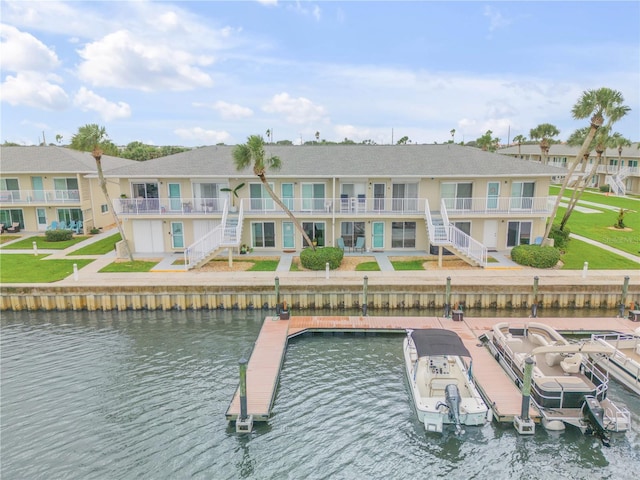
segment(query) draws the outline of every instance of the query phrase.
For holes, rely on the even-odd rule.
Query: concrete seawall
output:
[[[49,285],[3,286],[0,301],[0,311],[71,310],[105,311],[112,310],[174,310],[275,308],[277,301],[274,285],[263,284],[195,285],[123,285],[91,286],[73,285],[57,286]],[[568,284],[540,285],[537,289],[532,285],[480,285],[472,283],[449,286],[449,302],[452,307],[463,304],[468,308],[480,309],[529,308],[535,303],[541,308],[600,308],[617,309],[624,297],[626,309],[632,307],[635,302],[640,302],[640,285],[629,285],[625,296],[621,284],[578,285]],[[280,285],[279,290],[280,301],[286,301],[294,309],[329,309],[360,308],[363,304],[363,282],[317,284],[302,282]],[[447,302],[447,286],[443,284],[405,284],[377,282],[367,286],[367,305],[369,309],[391,309],[442,308]]]

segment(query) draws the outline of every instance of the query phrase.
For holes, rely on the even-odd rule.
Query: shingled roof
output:
[[[265,146],[265,156],[278,156],[282,162],[282,168],[278,171],[267,172],[268,177],[289,178],[354,178],[387,177],[398,178],[447,177],[515,177],[530,176],[549,177],[565,171],[557,167],[538,164],[472,148],[449,144],[437,145],[402,145],[377,146],[365,145]],[[218,177],[250,178],[254,176],[251,167],[242,172],[236,171],[232,157],[233,146],[208,146],[111,170],[105,175],[115,177],[143,178],[170,177],[179,178]]]

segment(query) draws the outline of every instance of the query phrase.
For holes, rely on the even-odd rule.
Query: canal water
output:
[[[632,430],[613,436],[611,448],[604,448],[598,440],[571,429],[554,435],[539,428],[533,437],[518,436],[512,427],[494,424],[467,428],[465,435],[425,433],[414,412],[402,364],[402,335],[306,335],[290,341],[270,422],[257,425],[251,435],[238,435],[223,417],[238,383],[238,360],[251,349],[266,314],[262,311],[208,312],[3,312],[1,322],[0,458],[2,479],[387,479],[426,478],[466,479],[637,479],[640,468],[640,399],[618,385],[611,386],[610,399],[625,403],[632,412]]]

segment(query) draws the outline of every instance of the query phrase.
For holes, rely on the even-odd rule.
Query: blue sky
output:
[[[199,145],[243,143],[249,135],[273,131],[273,140],[310,141],[318,131],[321,139],[332,141],[353,140],[389,144],[407,135],[412,143],[441,143],[451,139],[450,130],[455,129],[455,141],[473,141],[489,129],[504,142],[542,123],[552,123],[561,130],[560,139],[566,139],[575,129],[589,125],[587,120],[572,120],[571,109],[584,90],[608,87],[621,91],[631,112],[613,128],[632,140],[640,140],[640,2],[505,2],[291,1],[61,2],[1,1],[1,140],[35,145],[43,135],[52,143],[59,134],[66,143],[82,124],[95,123],[105,126],[112,140],[121,146],[135,140],[157,145]]]

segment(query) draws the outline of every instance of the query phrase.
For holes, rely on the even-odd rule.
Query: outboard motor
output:
[[[584,395],[583,414],[590,427],[584,432],[593,435],[599,438],[604,446],[609,447],[610,443],[609,436],[607,435],[607,431],[604,425],[604,410],[597,399],[591,395]]]
[[[445,388],[445,400],[449,410],[449,417],[451,421],[455,424],[456,428],[456,434],[464,432],[461,426],[460,417],[460,396],[459,391],[457,385],[453,384],[448,384]]]

